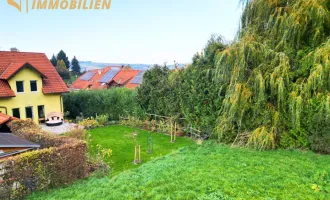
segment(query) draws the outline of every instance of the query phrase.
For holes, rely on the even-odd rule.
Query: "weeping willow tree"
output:
[[[330,84],[330,0],[247,0],[242,2],[245,7],[241,21],[241,26],[237,40],[223,51],[218,53],[215,60],[216,71],[214,81],[224,96],[214,132],[214,136],[223,142],[232,142],[243,134],[249,133],[246,143],[260,149],[269,149],[279,147],[306,147],[323,145],[316,142],[325,138],[330,139]],[[330,154],[330,145],[322,149],[328,149]],[[323,130],[315,131],[316,127]],[[315,118],[316,114],[320,118]]]

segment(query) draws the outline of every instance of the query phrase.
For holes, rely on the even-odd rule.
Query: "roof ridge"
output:
[[[31,54],[44,54],[46,53],[38,52],[28,52],[16,51],[18,52],[14,51],[0,51],[0,53],[16,53],[14,54],[19,53],[24,54],[22,53]]]

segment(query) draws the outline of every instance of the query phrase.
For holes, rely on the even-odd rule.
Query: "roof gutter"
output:
[[[25,152],[31,150],[35,149],[33,148],[27,148],[27,149],[15,151],[4,153],[0,153],[0,158],[3,158],[11,156]]]

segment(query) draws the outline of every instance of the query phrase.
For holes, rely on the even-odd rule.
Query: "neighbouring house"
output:
[[[62,94],[70,91],[44,53],[11,52],[0,51],[0,113],[12,116],[21,119],[31,119],[38,124],[44,121],[47,113],[54,112],[63,112]]]
[[[144,71],[131,69],[126,69],[119,67],[111,67],[109,66],[102,69],[96,69],[88,71],[77,79],[70,88],[72,90],[86,90],[109,89],[115,87],[123,87],[133,89],[139,86],[142,82]]]

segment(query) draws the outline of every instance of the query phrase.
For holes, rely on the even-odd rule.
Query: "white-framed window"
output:
[[[24,81],[16,81],[16,89],[17,93],[24,93]]]
[[[13,117],[15,117],[19,119],[21,118],[20,113],[20,109],[18,108],[14,108],[13,107],[12,112]]]
[[[31,106],[25,108],[26,115],[26,119],[32,119],[32,121],[34,117],[33,114],[33,107]]]
[[[38,88],[37,90],[37,81],[35,80],[31,80],[30,82],[30,86],[31,92],[37,92]]]

